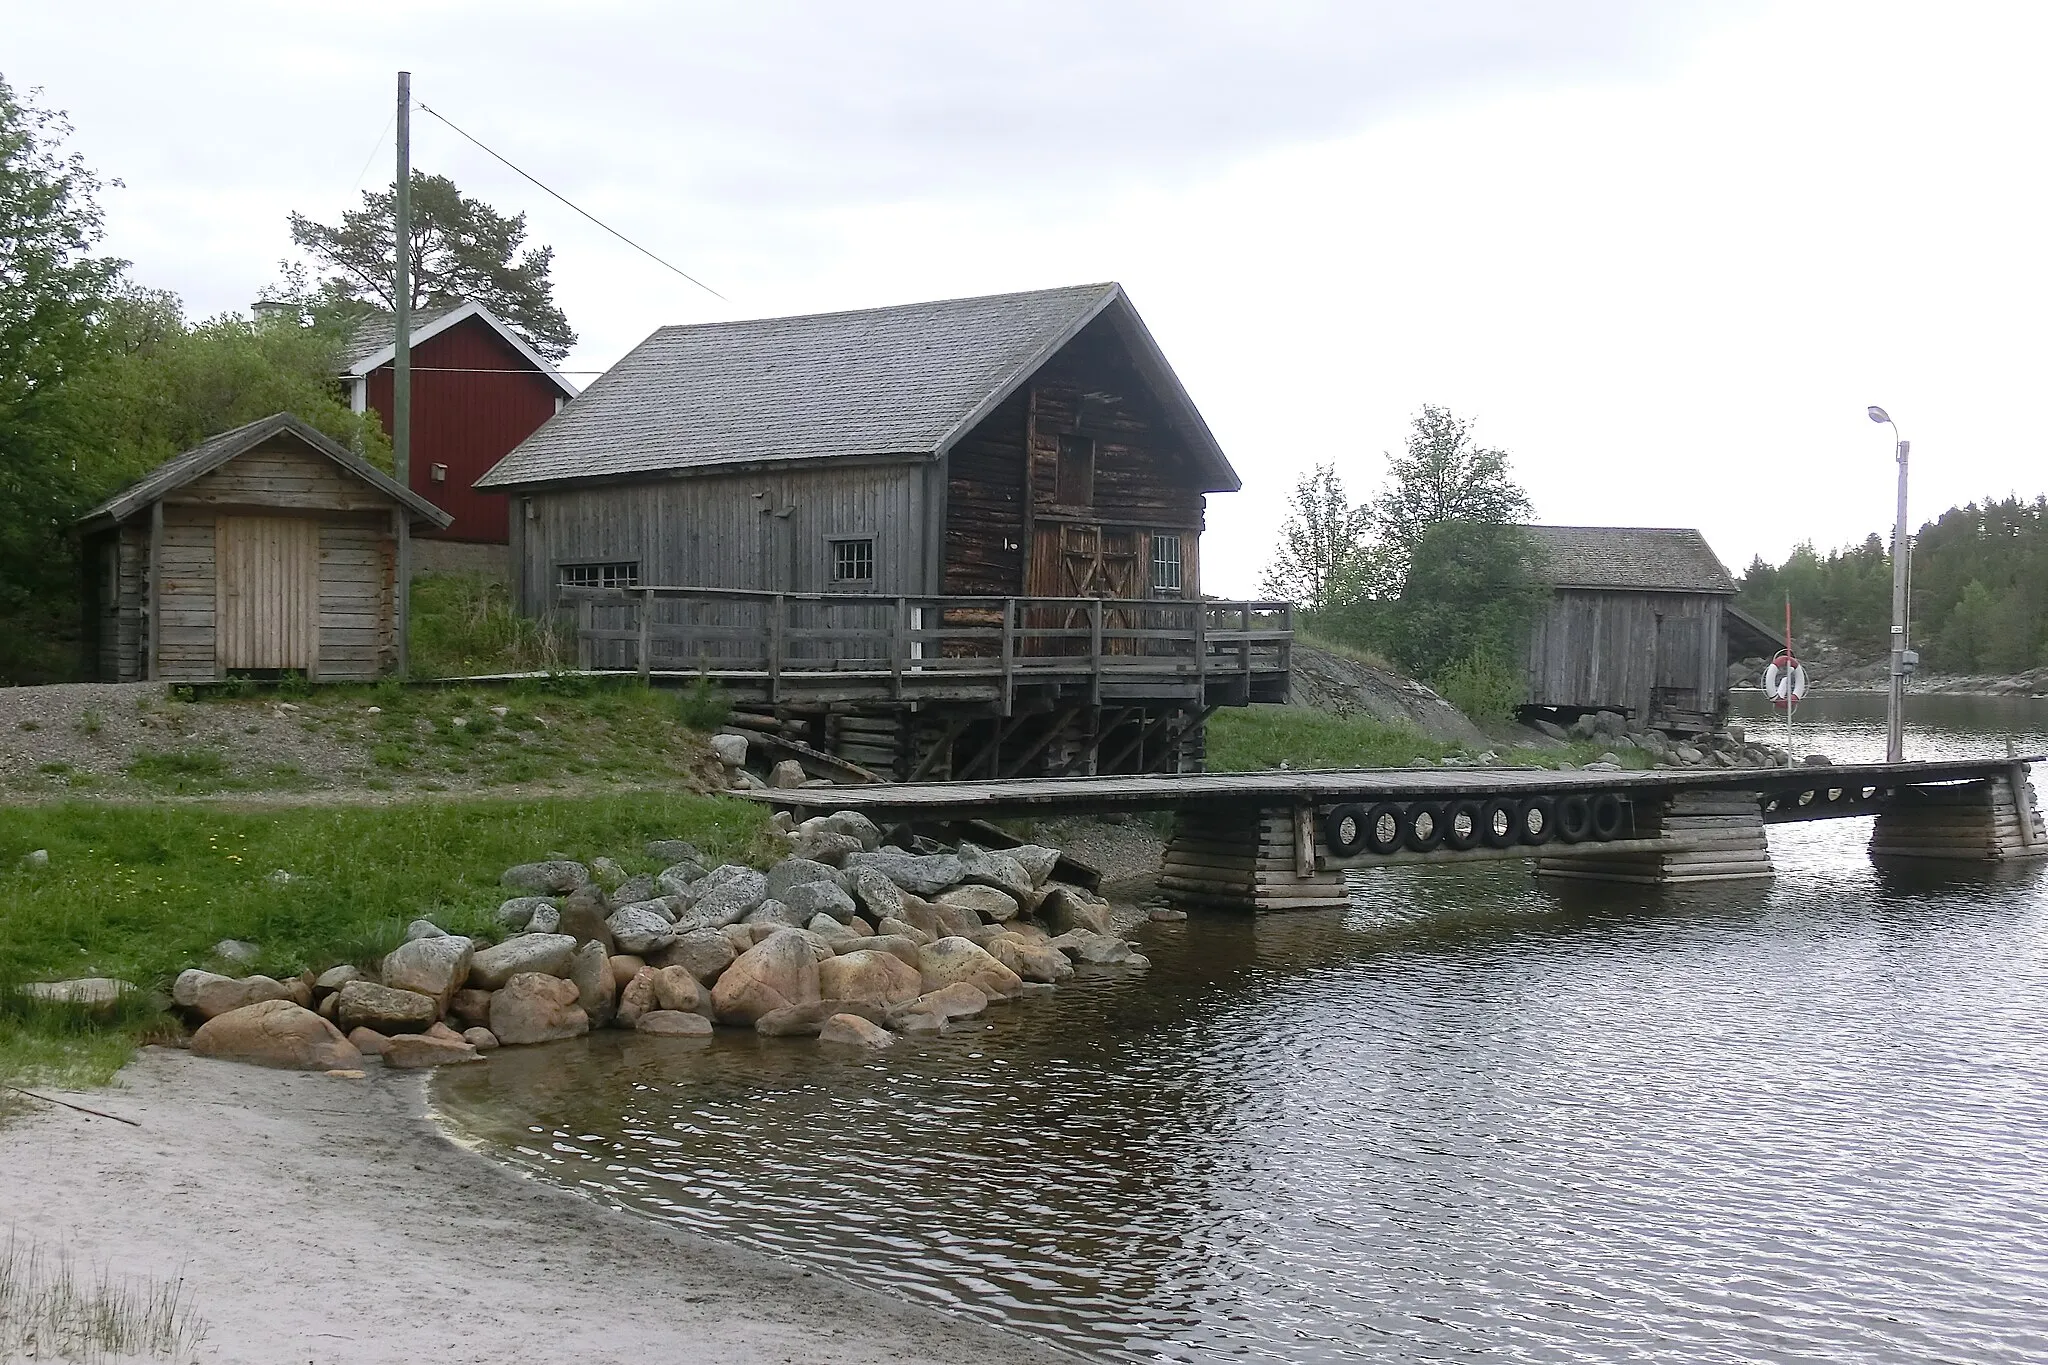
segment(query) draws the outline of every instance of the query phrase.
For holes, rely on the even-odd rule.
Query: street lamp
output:
[[[1871,421],[1892,426],[1898,470],[1897,504],[1893,549],[1893,614],[1891,632],[1889,695],[1887,713],[1887,763],[1903,762],[1904,721],[1903,716],[1905,679],[1907,668],[1907,565],[1909,551],[1907,537],[1907,490],[1909,442],[1900,438],[1896,424],[1882,407],[1872,405],[1866,410]]]

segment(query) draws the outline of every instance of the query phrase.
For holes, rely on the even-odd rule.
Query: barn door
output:
[[[1704,620],[1693,616],[1662,616],[1657,619],[1655,668],[1652,688],[1651,707],[1654,717],[1661,719],[1677,712],[1699,711]]]
[[[245,670],[298,670],[312,677],[317,672],[319,522],[303,518],[255,517],[221,517],[216,522],[216,667],[222,672]]]
[[[1036,528],[1031,566],[1029,595],[1074,598],[1133,599],[1144,595],[1144,548],[1140,532],[1135,529],[1055,522]],[[1074,628],[1085,623],[1087,612],[1070,608],[1044,625]],[[1133,625],[1129,612],[1105,613],[1105,629],[1128,629]],[[1111,640],[1104,649],[1109,653],[1133,653],[1130,640]],[[1064,652],[1086,653],[1086,643],[1075,639]]]

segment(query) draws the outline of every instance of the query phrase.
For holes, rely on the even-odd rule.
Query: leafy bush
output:
[[[732,713],[732,701],[728,694],[707,676],[701,675],[686,688],[676,694],[675,706],[679,722],[690,729],[705,733],[714,732],[725,724]]]
[[[1513,719],[1516,711],[1526,700],[1526,680],[1522,671],[1504,663],[1495,654],[1477,653],[1455,661],[1440,671],[1431,682],[1436,691],[1474,721],[1503,723]]]

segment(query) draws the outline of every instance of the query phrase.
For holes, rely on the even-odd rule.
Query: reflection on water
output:
[[[2039,1020],[2048,992],[2048,896],[2040,874],[1881,874],[1861,855],[1867,820],[1773,829],[1781,876],[1769,889],[1657,891],[1542,886],[1512,867],[1397,869],[1360,878],[1348,912],[1148,926],[1149,975],[1099,975],[991,1014],[983,1028],[856,1058],[793,1040],[667,1040],[612,1033],[582,1043],[506,1052],[437,1080],[448,1117],[521,1166],[625,1207],[820,1265],[858,1281],[1132,1360],[1436,1360],[1482,1353],[1507,1360],[2036,1360],[2048,1357],[2048,1049]],[[2048,708],[2038,701],[1995,730],[1978,722],[1916,728],[1916,752],[2003,753],[2007,727],[2042,747]],[[1853,698],[1813,748],[1861,758],[1872,702],[1881,754],[1882,698]]]

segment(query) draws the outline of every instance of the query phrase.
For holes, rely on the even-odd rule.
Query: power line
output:
[[[722,301],[729,302],[724,295],[613,228],[571,201],[422,102],[416,101],[417,106],[529,182],[622,242],[696,286]]]
[[[351,188],[351,193],[360,187],[372,164],[384,147],[386,139],[396,118],[396,110],[388,117],[384,127]]]

